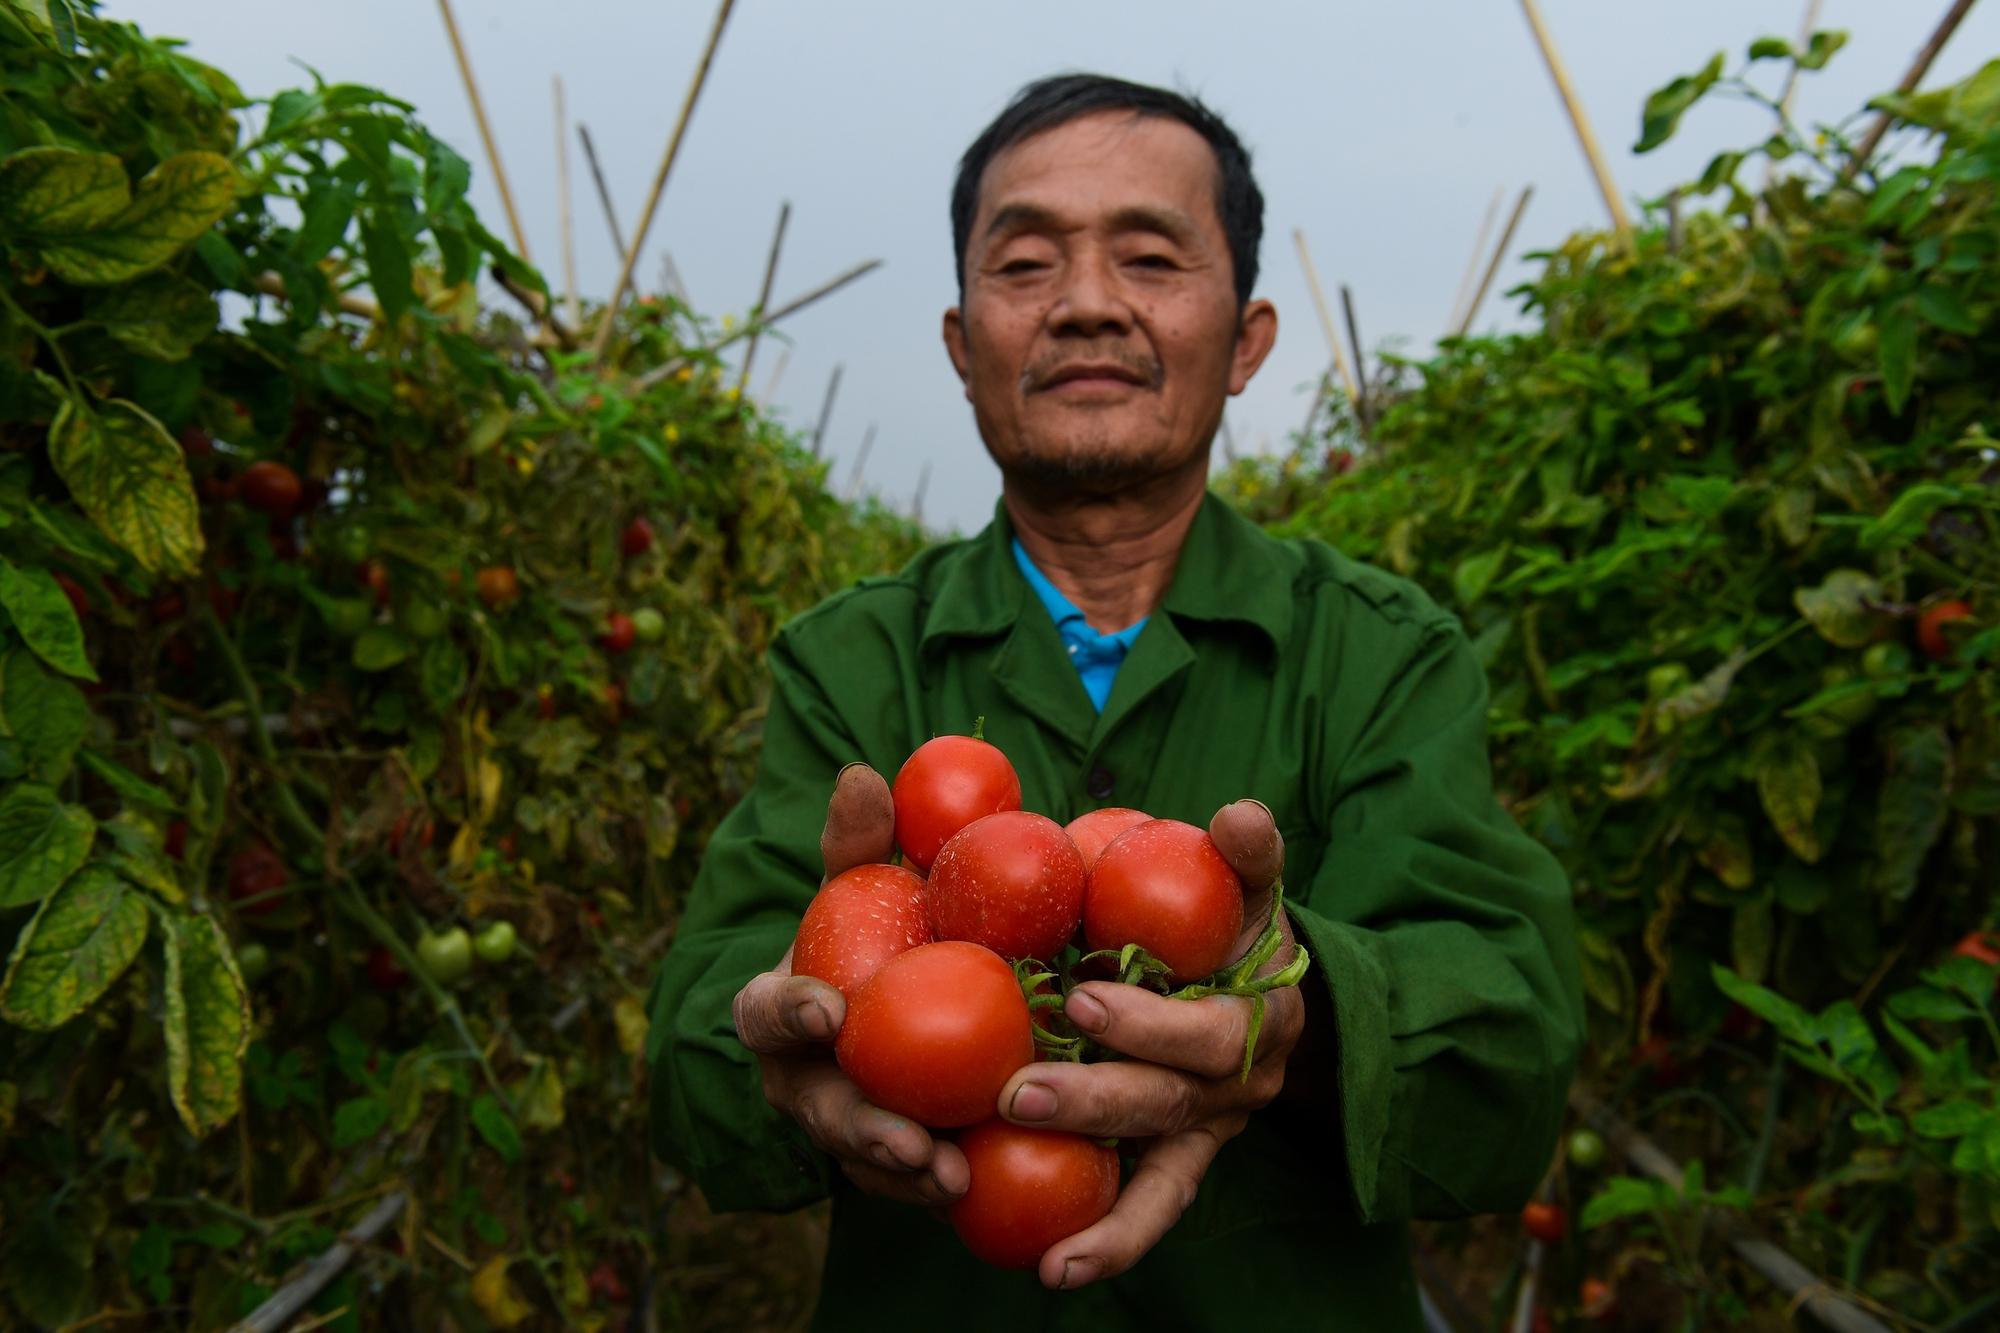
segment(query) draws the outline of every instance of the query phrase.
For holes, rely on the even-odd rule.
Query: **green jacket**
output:
[[[1550,1156],[1581,1035],[1582,1013],[1568,885],[1553,858],[1512,823],[1494,797],[1486,752],[1486,682],[1460,626],[1412,585],[1311,542],[1276,541],[1210,496],[1192,526],[1170,591],[1133,646],[1102,715],[1095,712],[1047,614],[1013,562],[1004,512],[979,536],[928,551],[897,577],[863,581],[786,625],[769,652],[774,684],[758,781],[713,838],[652,1001],[652,1123],[656,1150],[690,1174],[715,1209],[789,1210],[833,1194],[835,1213],[817,1327],[888,1329],[964,1326],[1056,1329],[1278,1327],[1387,1331],[1420,1327],[1404,1221],[1515,1208],[1529,1196]],[[889,776],[930,735],[966,731],[980,718],[1021,775],[1024,806],[1062,821],[1111,803],[1203,825],[1223,803],[1253,795],[1272,809],[1287,844],[1287,905],[1314,958],[1306,983],[1329,991],[1339,1054],[1323,1123],[1268,1109],[1222,1151],[1183,1221],[1129,1274],[1075,1293],[1046,1293],[1031,1274],[985,1269],[929,1213],[860,1195],[761,1094],[756,1063],[734,1037],[730,998],[783,954],[821,876],[817,843],[835,774],[857,758]]]

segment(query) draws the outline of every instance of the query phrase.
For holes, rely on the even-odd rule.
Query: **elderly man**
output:
[[[774,685],[758,782],[715,835],[660,979],[653,1010],[654,1138],[720,1209],[787,1209],[834,1196],[819,1327],[1415,1329],[1419,1320],[1405,1221],[1518,1206],[1537,1183],[1556,1132],[1582,1026],[1567,887],[1551,857],[1510,823],[1490,790],[1484,677],[1458,624],[1412,586],[1314,543],[1274,541],[1205,493],[1210,449],[1227,397],[1242,391],[1273,345],[1278,320],[1271,303],[1253,298],[1263,202],[1235,133],[1200,103],[1154,88],[1078,74],[1028,86],[965,153],[951,201],[961,303],[944,314],[943,339],[1004,485],[989,528],[840,594],[784,627],[769,655]],[[1067,1016],[1125,1060],[1027,1066],[1002,1091],[995,1111],[1015,1122],[1121,1138],[1137,1151],[1112,1213],[1044,1253],[1036,1277],[982,1267],[933,1213],[967,1188],[967,1161],[949,1141],[866,1103],[829,1055],[845,1009],[837,990],[789,971],[789,941],[822,876],[892,855],[893,815],[883,774],[934,733],[968,731],[977,717],[1020,772],[1025,807],[1063,820],[1108,804],[1205,824],[1245,884],[1247,948],[1282,865],[1287,923],[1314,955],[1303,984],[1274,992],[1250,1077],[1238,1078],[1248,1004],[1238,997],[1172,1001],[1135,986],[1093,981],[1068,998]]]

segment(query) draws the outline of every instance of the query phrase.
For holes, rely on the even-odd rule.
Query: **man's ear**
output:
[[[969,393],[970,360],[962,313],[958,306],[948,307],[944,314],[942,324],[942,334],[946,350],[956,372]]]
[[[1247,303],[1240,318],[1230,366],[1229,393],[1234,396],[1243,392],[1274,346],[1278,328],[1277,312],[1271,301],[1260,299]]]

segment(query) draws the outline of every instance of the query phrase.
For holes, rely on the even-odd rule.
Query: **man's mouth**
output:
[[[1080,390],[1121,386],[1150,387],[1156,377],[1142,372],[1139,368],[1120,362],[1109,361],[1069,362],[1033,378],[1033,383],[1038,392],[1070,388]]]

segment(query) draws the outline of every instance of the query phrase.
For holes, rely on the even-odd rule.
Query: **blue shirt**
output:
[[[1084,614],[1035,565],[1017,537],[1011,547],[1018,567],[1054,620],[1061,639],[1095,709],[1102,713],[1120,667],[1146,622],[1146,617],[1119,632],[1104,634],[1089,626]]]

